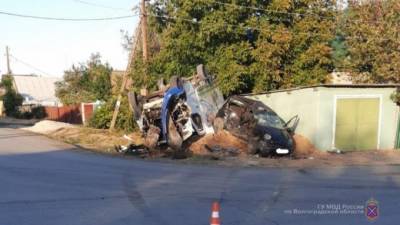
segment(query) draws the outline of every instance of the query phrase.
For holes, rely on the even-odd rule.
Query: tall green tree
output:
[[[325,82],[329,73],[333,70],[332,49],[329,42],[334,39],[336,6],[335,2],[331,0],[196,0],[192,1],[176,0],[159,0],[150,5],[150,28],[157,34],[158,46],[151,58],[147,73],[151,79],[162,77],[168,78],[174,75],[191,76],[195,71],[196,65],[201,63],[206,64],[212,74],[216,75],[218,83],[222,91],[226,94],[246,92],[257,92],[300,85],[313,84]],[[136,76],[141,76],[140,67],[135,67]]]
[[[7,116],[18,117],[19,113],[18,107],[22,105],[23,101],[23,97],[15,91],[14,87],[13,86],[13,80],[12,76],[7,75],[3,75],[0,85],[1,88],[4,88],[6,93],[2,96],[1,95],[0,100],[3,100],[4,108],[5,108],[5,112]]]
[[[63,79],[63,81],[56,83],[56,95],[64,104],[69,105],[84,102],[92,102],[98,100],[107,101],[111,96],[111,82],[110,78],[112,69],[107,63],[102,63],[101,58],[99,54],[92,54],[89,60],[84,65],[83,63],[78,66],[73,65],[71,69],[65,72]]]
[[[349,4],[344,20],[346,21],[342,28],[345,33],[345,43],[348,49],[349,57],[345,64],[351,69],[355,81],[365,83],[400,83],[400,38],[399,34],[400,28],[400,1],[396,0],[351,0]]]

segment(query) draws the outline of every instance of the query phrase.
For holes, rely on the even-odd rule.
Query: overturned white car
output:
[[[152,149],[161,144],[166,144],[176,151],[181,150],[182,143],[193,135],[201,135],[214,132],[213,125],[213,121],[219,109],[224,103],[223,95],[213,83],[213,78],[206,73],[203,64],[197,67],[197,74],[189,79],[182,78],[174,76],[170,80],[169,84],[165,85],[163,81],[159,81],[159,90],[148,95],[142,95],[132,92],[128,94],[130,105],[134,113],[134,117],[145,138],[145,146]]]

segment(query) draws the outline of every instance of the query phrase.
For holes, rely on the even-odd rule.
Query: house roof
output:
[[[12,75],[16,91],[24,97],[26,102],[31,103],[56,102],[60,102],[55,95],[55,82],[61,81],[61,78],[49,77],[44,77],[33,75]]]
[[[254,95],[265,94],[281,92],[288,92],[292,91],[305,89],[310,88],[316,88],[320,87],[331,88],[400,88],[400,84],[320,84],[318,85],[304,86],[293,88],[286,89],[282,89],[264,92],[257,93],[241,94],[244,96]]]

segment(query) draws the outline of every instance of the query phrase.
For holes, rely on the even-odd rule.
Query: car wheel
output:
[[[160,128],[156,127],[152,125],[151,124],[149,130],[148,130],[144,141],[144,145],[151,150],[154,150],[156,148],[159,138],[160,132]]]
[[[170,79],[170,88],[175,87],[181,88],[183,86],[183,82],[181,78],[178,76],[172,76]]]
[[[196,69],[197,74],[200,80],[205,81],[209,81],[209,77],[207,73],[203,64],[201,64],[197,66]]]
[[[268,157],[275,156],[277,155],[275,151],[276,151],[276,149],[268,148],[263,148],[265,149],[260,149],[259,153],[261,157]]]
[[[135,93],[137,92],[129,92],[128,94],[128,98],[129,104],[133,113],[135,120],[139,120],[141,115],[141,103],[139,101],[139,96]]]
[[[169,114],[168,123],[168,130],[167,134],[168,140],[168,144],[175,152],[180,151],[182,146],[183,140],[176,127],[171,116]]]
[[[165,82],[164,83],[164,78],[160,78],[157,82],[158,90],[163,91],[166,89]]]
[[[253,155],[257,153],[258,151],[258,149],[257,144],[256,144],[253,142],[249,143],[248,144],[248,154]]]

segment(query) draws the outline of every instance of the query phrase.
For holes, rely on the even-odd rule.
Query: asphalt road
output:
[[[313,169],[241,168],[226,168],[207,166],[191,166],[112,157],[78,150],[71,146],[41,136],[15,129],[0,128],[0,225],[95,225],[122,225],[126,224],[139,225],[155,224],[172,225],[202,225],[209,224],[212,202],[216,200],[221,204],[220,216],[223,225],[245,225],[294,224],[298,225],[329,224],[370,224],[363,212],[366,202],[372,197],[378,201],[379,216],[373,224],[398,224],[400,203],[400,167],[395,165],[375,167],[336,167]]]

